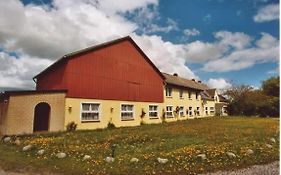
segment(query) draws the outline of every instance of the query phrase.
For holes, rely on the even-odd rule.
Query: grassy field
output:
[[[257,164],[262,164],[274,161],[279,160],[279,120],[263,118],[229,117],[223,118],[214,117],[212,118],[198,119],[153,125],[143,125],[139,127],[109,129],[88,131],[64,132],[32,135],[26,136],[20,136],[21,145],[15,145],[13,142],[0,144],[0,160],[2,168],[9,169],[16,169],[23,168],[29,171],[42,171],[57,172],[67,174],[191,174],[235,169]],[[115,161],[112,163],[105,162],[105,157],[110,156],[112,144],[117,144]],[[23,152],[22,147],[32,143],[34,149],[27,152]],[[166,158],[169,160],[166,164],[160,164],[156,161],[157,157]],[[56,154],[61,151],[68,155],[63,159],[57,159]],[[238,156],[235,158],[230,158],[225,154],[229,150]],[[202,160],[196,157],[201,153],[206,154],[207,160]],[[45,149],[46,153],[40,156],[36,154],[39,149]],[[134,163],[129,162],[132,157],[138,158],[140,162]],[[82,160],[85,154],[90,155],[91,159],[84,161]],[[251,155],[246,154],[247,149],[252,149],[255,153]],[[272,137],[276,139],[276,144],[269,141]],[[271,144],[273,148],[267,148],[266,143]]]

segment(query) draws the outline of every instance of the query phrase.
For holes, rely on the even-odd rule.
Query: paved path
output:
[[[272,163],[264,165],[255,165],[247,168],[241,169],[234,171],[220,171],[213,173],[208,173],[205,175],[279,175],[279,161],[277,161]]]

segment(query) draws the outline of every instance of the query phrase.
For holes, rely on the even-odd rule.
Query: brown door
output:
[[[34,115],[33,132],[42,131],[48,131],[49,127],[50,108],[50,105],[47,103],[42,102],[42,103],[37,104],[35,108]]]

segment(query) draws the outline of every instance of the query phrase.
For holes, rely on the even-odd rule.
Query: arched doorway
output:
[[[49,127],[50,109],[51,109],[49,104],[44,102],[40,102],[42,103],[37,104],[34,111],[34,117],[33,128],[33,132],[42,131],[48,131]]]

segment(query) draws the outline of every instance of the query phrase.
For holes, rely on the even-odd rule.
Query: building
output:
[[[110,122],[117,127],[132,126],[137,126],[143,123],[149,124],[173,121],[199,117],[212,116],[216,112],[212,112],[211,107],[215,108],[216,101],[210,98],[204,98],[202,94],[207,92],[208,87],[200,82],[193,80],[188,80],[180,77],[176,74],[172,75],[161,73],[158,69],[132,39],[129,36],[77,51],[66,55],[33,78],[36,83],[36,90],[24,91],[8,91],[1,94],[0,99],[0,134],[18,134],[31,133],[41,131],[56,131],[65,130],[68,123],[74,122],[78,125],[78,129],[89,129],[106,128]],[[207,107],[210,112],[206,112]]]

